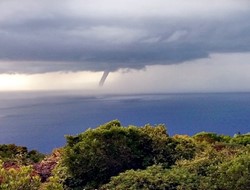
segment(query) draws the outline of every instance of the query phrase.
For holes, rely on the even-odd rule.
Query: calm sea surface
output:
[[[93,128],[104,123],[114,119],[119,119],[123,126],[131,125],[141,126],[148,124],[165,124],[170,135],[179,134],[185,134],[192,135],[198,132],[204,131],[215,132],[221,134],[233,135],[238,132],[245,133],[250,132],[250,93],[229,93],[207,94],[167,94],[145,95],[114,95],[92,96],[68,95],[39,95],[20,93],[0,93],[0,144],[6,143],[14,143],[18,145],[26,146],[30,149],[36,149],[47,154],[54,148],[65,145],[65,140],[64,135],[69,134],[74,135],[84,131],[89,128]]]

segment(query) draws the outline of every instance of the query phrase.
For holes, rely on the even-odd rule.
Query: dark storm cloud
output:
[[[188,1],[180,0],[173,1],[167,0],[157,0],[153,1],[145,0],[137,2],[130,0],[73,0],[51,1],[25,0],[21,1],[15,0],[1,0],[0,5],[0,72],[14,73],[16,72],[33,73],[57,71],[69,71],[88,70],[93,71],[116,70],[120,68],[130,68],[141,69],[147,65],[162,64],[174,64],[195,59],[209,57],[210,53],[231,52],[245,52],[250,51],[250,21],[250,2],[243,0],[236,1],[230,0],[223,0],[219,1],[211,0],[192,0]]]

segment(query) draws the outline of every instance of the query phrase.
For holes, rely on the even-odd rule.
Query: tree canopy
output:
[[[209,132],[201,132],[192,136],[184,135],[178,135],[170,136],[165,125],[146,125],[142,127],[130,126],[122,126],[118,120],[113,120],[96,128],[87,130],[75,136],[66,136],[67,141],[65,146],[59,149],[54,150],[51,155],[43,155],[35,150],[29,151],[24,147],[13,145],[0,145],[0,189],[21,190],[25,189],[52,190],[74,190],[91,189],[109,190],[126,189],[134,190],[138,189],[147,190],[225,190],[243,190],[250,189],[250,145],[249,134],[238,134],[232,137]]]

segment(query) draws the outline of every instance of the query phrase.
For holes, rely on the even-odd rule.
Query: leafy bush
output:
[[[3,165],[2,161],[0,161],[0,189],[3,190],[38,190],[40,186],[40,177],[34,173],[33,174],[33,170],[31,166],[23,166],[16,168],[4,168]]]
[[[197,188],[196,182],[196,178],[195,174],[190,174],[187,170],[179,168],[171,169],[165,169],[160,165],[149,166],[146,170],[129,170],[123,173],[121,173],[117,176],[111,178],[111,181],[107,184],[104,185],[99,189],[104,190],[108,190],[106,189],[113,190],[120,189],[135,190],[139,189],[144,190],[156,190],[167,189],[171,190],[180,189],[187,190],[191,189],[196,190]]]
[[[221,189],[233,190],[237,189],[238,190],[243,190],[250,189],[250,152],[247,153],[249,154],[244,154],[237,157],[228,162],[223,162],[220,166],[218,171],[219,175],[217,182],[219,185]]]
[[[119,175],[119,173],[129,169],[142,169],[155,163],[161,162],[168,166],[175,162],[171,156],[172,152],[172,147],[166,146],[172,142],[168,136],[165,127],[161,125],[156,127],[148,126],[141,128],[130,126],[126,128],[121,126],[118,121],[113,121],[94,129],[90,129],[83,133],[76,136],[67,136],[67,145],[65,149],[64,160],[65,165],[68,169],[68,173],[72,177],[65,180],[66,185],[73,188],[81,187],[93,189],[104,183],[108,182],[111,176]]]
[[[174,148],[174,152],[173,155],[175,156],[175,160],[188,159],[188,160],[193,158],[195,155],[197,150],[197,146],[192,138],[186,135],[176,135],[174,136],[173,137],[173,141],[175,144]]]
[[[249,148],[241,147],[243,151],[239,150],[235,151],[235,147],[226,147],[223,151],[219,152],[211,146],[208,149],[201,153],[196,155],[196,157],[190,160],[180,160],[168,170],[160,165],[151,166],[143,170],[128,170],[118,175],[111,178],[110,182],[102,186],[101,189],[105,190],[120,189],[143,189],[147,190],[154,189],[189,190],[205,189],[208,190],[218,190],[223,189],[232,190],[236,189],[241,190],[249,189],[250,185],[250,154]]]
[[[222,136],[215,134],[217,133],[207,132],[202,132],[195,134],[193,137],[196,141],[201,142],[205,141],[209,143],[213,143],[223,141],[224,137],[223,139]]]
[[[19,146],[13,145],[15,144],[3,144],[1,145],[0,146],[0,159],[4,161],[10,161],[19,162],[20,164],[24,164],[26,165],[39,162],[40,161],[46,156],[41,153],[40,153],[37,151],[36,150],[28,151],[27,147]]]
[[[58,148],[60,149],[55,149],[52,154],[47,161],[49,161],[52,157],[52,160],[54,160],[58,163],[52,168],[54,169],[50,172],[50,176],[47,180],[46,178],[45,184],[44,182],[39,190],[65,190],[69,188],[65,187],[64,187],[63,183],[67,177],[69,177],[67,173],[67,169],[62,162],[61,156],[63,151],[63,148]]]
[[[57,177],[52,176],[52,177],[49,178],[48,182],[45,183],[41,185],[42,186],[38,189],[41,190],[64,190],[63,185],[61,182],[61,180]]]
[[[0,180],[0,189],[7,190],[72,190],[93,189],[97,188],[102,190],[123,189],[147,189],[194,190],[198,189],[215,190],[231,190],[235,189],[240,190],[250,189],[250,135],[246,134],[242,135],[238,134],[233,137],[206,132],[202,132],[197,134],[192,137],[185,135],[175,135],[170,138],[164,125],[137,127],[134,126],[122,127],[119,121],[115,120],[93,129],[89,129],[83,133],[75,136],[67,136],[67,143],[65,147],[54,150],[52,154],[45,157],[40,153],[36,151],[28,151],[26,147],[17,146],[12,144],[8,145],[0,145]]]
[[[250,134],[243,134],[241,135],[236,135],[229,141],[232,143],[244,145],[248,145],[249,144],[250,146]]]

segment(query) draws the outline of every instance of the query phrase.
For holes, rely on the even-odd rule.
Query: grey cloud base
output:
[[[78,71],[82,70],[95,71],[113,71],[123,68],[141,69],[148,65],[163,64],[176,64],[196,59],[208,57],[211,53],[238,52],[250,52],[250,34],[250,3],[244,0],[234,1],[230,0],[217,2],[204,0],[200,4],[200,0],[192,0],[188,3],[183,0],[179,0],[174,3],[169,0],[162,0],[152,1],[144,0],[131,6],[130,1],[95,0],[91,1],[46,1],[27,0],[21,1],[12,0],[0,2],[0,37],[0,73],[40,73],[58,71]]]

